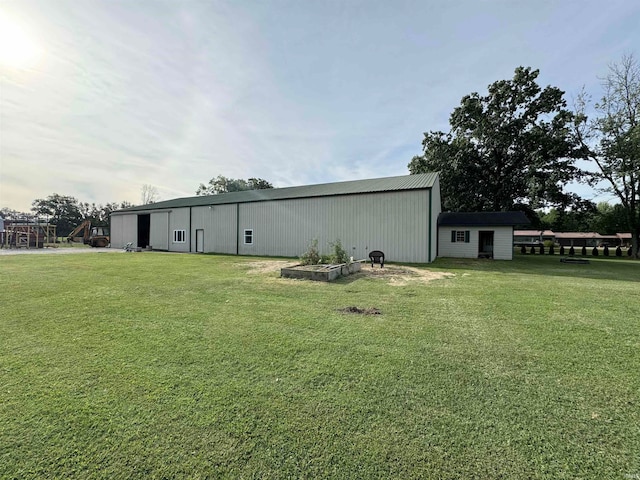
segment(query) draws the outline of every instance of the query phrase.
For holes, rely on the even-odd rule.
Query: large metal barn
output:
[[[122,248],[129,243],[136,247],[175,252],[193,252],[296,257],[303,253],[312,239],[317,239],[321,252],[328,253],[330,243],[339,239],[347,252],[356,259],[366,258],[370,250],[382,250],[389,261],[427,263],[433,261],[437,254],[437,220],[441,209],[438,173],[422,174],[294,187],[237,192],[216,195],[182,198],[129,208],[111,214],[111,248]]]

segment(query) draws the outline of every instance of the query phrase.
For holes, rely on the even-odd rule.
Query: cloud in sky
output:
[[[139,201],[142,184],[156,185],[163,199],[193,195],[198,185],[219,174],[234,178],[263,177],[279,187],[409,173],[406,165],[420,150],[423,131],[447,129],[448,116],[463,96],[473,91],[483,92],[490,82],[511,77],[516,66],[523,65],[541,69],[540,81],[576,94],[583,85],[597,96],[600,76],[606,75],[607,64],[636,49],[639,44],[640,7],[629,1],[533,2],[483,1],[437,2],[432,1],[204,2],[195,0],[149,2],[49,0],[19,0],[0,3],[0,14],[25,28],[33,45],[42,47],[38,63],[20,68],[0,63],[0,206],[27,211],[32,200],[56,192],[90,202]]]

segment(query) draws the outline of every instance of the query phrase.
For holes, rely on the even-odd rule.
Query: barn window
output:
[[[466,230],[467,231],[460,231],[452,230],[451,233],[451,242],[453,243],[460,242],[469,243],[470,241],[470,231]]]
[[[173,235],[173,243],[185,243],[186,239],[186,230],[174,230]]]
[[[247,245],[252,245],[253,243],[253,230],[251,229],[245,229],[244,232],[244,244]]]

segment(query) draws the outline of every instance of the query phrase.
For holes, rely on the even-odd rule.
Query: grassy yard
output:
[[[455,273],[447,278],[393,285],[388,277],[354,277],[330,284],[280,279],[275,268],[256,268],[262,259],[153,253],[0,256],[0,478],[399,478],[618,479],[640,478],[640,262],[598,257],[588,265],[564,265],[554,256],[517,256],[513,262],[439,260],[428,269]],[[383,315],[343,314],[340,307],[377,307]]]

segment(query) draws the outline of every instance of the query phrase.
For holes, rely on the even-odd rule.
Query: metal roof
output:
[[[527,225],[531,223],[523,212],[519,211],[511,211],[509,212],[453,212],[441,213],[438,218],[438,226],[504,226]]]
[[[127,208],[113,213],[120,213],[186,207],[255,202],[277,200],[344,195],[425,189],[429,189],[433,187],[438,177],[438,173],[420,174],[360,180],[304,186],[234,192],[208,196],[187,197]]]

